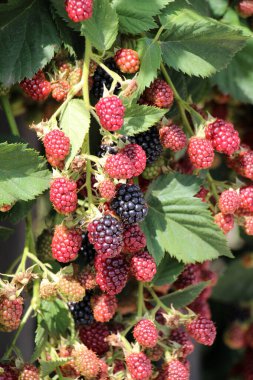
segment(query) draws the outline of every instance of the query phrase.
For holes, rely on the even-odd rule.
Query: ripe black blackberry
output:
[[[108,257],[113,257],[118,255],[121,251],[123,247],[123,227],[122,223],[111,215],[106,215],[98,219],[93,220],[88,226],[88,235],[89,241],[93,244],[95,249],[98,254],[107,254]]]
[[[84,258],[85,262],[85,264],[88,264],[93,265],[96,252],[93,246],[89,241],[88,236],[88,232],[86,232],[82,234],[82,245],[80,250],[79,251],[79,255]]]
[[[124,225],[128,225],[136,223],[143,221],[148,211],[147,204],[146,204],[142,193],[138,185],[132,185],[122,184],[118,190],[115,197],[111,203],[111,207],[121,219]]]
[[[98,157],[103,157],[106,153],[111,154],[116,154],[118,152],[118,148],[116,144],[116,143],[113,142],[109,144],[102,144],[101,143],[100,148],[98,152]]]
[[[93,79],[93,84],[92,91],[94,95],[97,99],[99,99],[104,96],[103,95],[104,89],[104,85],[109,90],[113,81],[112,77],[107,73],[99,66],[98,66],[94,74]],[[104,63],[109,69],[119,74],[120,74],[120,72],[117,67],[115,63],[113,58],[109,58],[111,59],[107,59]],[[116,94],[117,94],[120,87],[119,83],[117,85],[114,92]]]
[[[156,127],[152,126],[148,131],[129,137],[130,142],[141,146],[145,152],[147,157],[147,164],[151,164],[155,162],[159,157],[162,153],[163,149],[161,142],[160,143],[159,133]]]
[[[89,293],[88,292],[81,302],[71,302],[67,304],[77,326],[78,325],[86,325],[90,324],[94,322],[93,312],[91,306],[91,294]]]

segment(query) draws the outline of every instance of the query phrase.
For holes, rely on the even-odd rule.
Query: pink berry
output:
[[[170,108],[172,105],[174,100],[174,96],[173,92],[171,88],[164,80],[160,79],[156,79],[151,85],[150,87],[146,89],[143,95],[143,96],[148,102],[150,104],[157,107],[162,108]]]
[[[229,214],[225,214],[219,213],[215,215],[214,220],[215,222],[220,228],[223,232],[225,234],[226,234],[232,230],[234,226],[234,216]]]
[[[125,228],[123,234],[123,239],[124,243],[123,250],[125,252],[132,253],[136,253],[140,251],[145,248],[146,244],[146,239],[145,235],[137,224],[133,224]]]
[[[116,187],[114,183],[110,180],[108,179],[106,179],[99,183],[98,189],[101,197],[107,200],[108,201],[110,201],[115,197],[116,193]]]
[[[141,353],[133,353],[126,357],[126,362],[127,368],[133,380],[148,380],[151,378],[152,372],[152,368],[150,360],[147,357],[144,353],[140,352]]]
[[[105,97],[100,99],[96,106],[95,106],[97,114],[100,120],[101,124],[103,128],[109,131],[115,131],[119,130],[122,126],[124,121],[124,118],[125,108],[121,100],[116,96],[108,96],[110,97]]]
[[[69,153],[70,149],[70,141],[69,139],[61,130],[55,129],[46,134],[43,140],[43,142],[45,149],[46,155],[50,162],[52,163],[56,163],[56,165],[51,165],[58,167],[59,163],[63,162]]]
[[[115,62],[118,67],[122,73],[134,74],[135,73],[139,70],[140,63],[139,56],[137,52],[131,49],[121,49],[116,52],[116,53],[114,57]]]
[[[52,181],[50,188],[50,199],[55,209],[58,213],[66,215],[71,213],[75,211],[77,207],[77,186],[75,181],[67,179],[68,178],[57,178]]]
[[[187,142],[187,138],[185,134],[181,128],[174,124],[171,125],[162,127],[159,131],[160,137],[161,142],[164,147],[172,150],[173,151],[179,151],[185,148]]]
[[[120,153],[116,153],[118,154],[108,156],[105,163],[104,169],[108,175],[112,178],[121,179],[129,179],[133,177],[134,170],[135,170],[131,161],[126,155]]]
[[[240,189],[240,194],[239,192],[240,200],[240,208],[245,211],[248,212],[252,213],[253,211],[253,185],[248,185],[250,186],[245,186]]]
[[[32,79],[25,79],[21,82],[20,83],[20,87],[24,90],[26,94],[36,101],[45,100],[49,95],[51,91],[51,86],[50,82],[46,81],[45,75],[40,69],[37,74],[36,73]]]
[[[197,137],[192,137],[189,141],[188,150],[187,150],[189,158],[191,162],[197,169],[201,169],[210,168],[212,165],[214,158],[214,151],[211,142],[203,138]]]
[[[239,208],[240,204],[240,199],[238,194],[235,190],[229,189],[231,190],[226,190],[221,193],[219,200],[219,205],[220,211],[224,214],[234,214],[237,209]]]
[[[130,267],[131,271],[135,278],[139,281],[146,282],[151,282],[156,273],[156,265],[153,257],[146,251],[143,252],[140,252],[135,254],[132,258],[130,263]]]
[[[189,375],[190,377],[189,370],[183,363],[176,359],[173,359],[166,365],[165,370],[165,375],[164,380],[189,380]]]
[[[199,316],[191,322],[186,325],[186,329],[190,336],[196,340],[198,342],[204,345],[211,346],[213,343],[215,339],[216,335],[216,328],[212,320],[207,319],[201,316]]]
[[[65,4],[66,8],[66,10],[70,19],[75,22],[80,22],[88,19],[92,17],[93,7],[93,0],[66,0]]]
[[[235,151],[239,149],[240,144],[240,140],[238,132],[234,128],[233,124],[225,121],[221,119],[216,119],[215,121],[207,125],[205,132],[206,138],[211,141],[213,148],[217,151],[228,155],[232,155]]]
[[[69,229],[62,225],[58,225],[55,229],[51,247],[52,247],[52,252],[53,258],[60,262],[66,263],[75,260],[81,247],[82,242],[82,238],[81,231],[77,229]]]
[[[145,170],[146,164],[146,154],[145,152],[140,145],[136,144],[129,144],[119,152],[122,154],[126,156],[130,159],[131,162],[133,167],[133,171],[132,176],[135,177],[139,176]]]
[[[147,319],[142,319],[135,325],[133,333],[134,337],[138,343],[144,347],[146,347],[151,348],[156,346],[158,338],[158,331],[155,326],[154,322],[151,321]]]

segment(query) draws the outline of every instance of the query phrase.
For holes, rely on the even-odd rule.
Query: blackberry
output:
[[[97,253],[102,254],[106,254],[111,257],[118,255],[121,251],[123,246],[123,227],[122,223],[115,218],[110,215],[106,215],[98,219],[93,220],[88,226],[88,235],[89,241],[93,244],[95,249]]]
[[[115,197],[111,203],[111,207],[121,219],[124,225],[128,225],[138,223],[144,220],[145,216],[147,215],[148,209],[146,204],[142,193],[138,185],[130,185],[122,184],[118,190]]]
[[[79,325],[86,325],[90,324],[94,322],[93,312],[91,306],[91,294],[89,293],[88,292],[81,302],[71,302],[67,304],[76,324]]]
[[[141,146],[145,152],[147,157],[147,164],[151,164],[155,162],[158,159],[162,152],[163,148],[161,142],[160,143],[159,133],[155,126],[152,126],[148,131],[129,137],[130,142]]]
[[[113,81],[112,77],[107,73],[100,67],[98,66],[94,74],[93,79],[94,80],[92,90],[93,93],[96,98],[99,99],[103,97],[104,87],[104,86],[109,90]],[[113,58],[109,58],[111,59],[107,59],[104,63],[109,69],[115,72],[120,75],[120,72],[116,65]],[[117,85],[114,92],[116,95],[119,91],[120,86],[118,83]]]
[[[111,142],[110,144],[101,144],[98,153],[98,157],[102,157],[106,154],[117,154],[118,152],[118,148],[115,142]]]
[[[79,251],[79,255],[85,258],[85,264],[88,264],[93,265],[96,252],[93,246],[89,241],[88,236],[88,232],[86,232],[82,234],[82,245],[80,250]]]

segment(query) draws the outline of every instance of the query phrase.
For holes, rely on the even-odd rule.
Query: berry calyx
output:
[[[79,22],[84,21],[92,17],[93,9],[93,0],[66,0],[65,4],[66,10],[70,19],[75,22]]]
[[[198,169],[203,169],[211,167],[214,159],[214,150],[212,145],[210,141],[203,138],[197,137],[191,137],[188,145],[187,152],[190,160],[194,167]]]
[[[152,368],[150,360],[147,357],[144,353],[140,352],[141,353],[133,353],[126,357],[126,362],[127,368],[133,380],[148,380],[151,378],[152,372]]]
[[[220,228],[223,232],[225,234],[226,234],[232,230],[234,226],[234,216],[229,214],[225,214],[219,213],[215,215],[214,220],[215,222]]]
[[[133,74],[137,72],[139,70],[140,64],[139,56],[137,52],[131,49],[126,49],[122,48],[116,52],[115,57],[114,55],[114,60],[116,64],[123,74],[124,73]]]
[[[88,236],[90,243],[92,243],[97,253],[101,254],[105,254],[109,257],[113,257],[118,255],[121,251],[123,246],[123,227],[122,223],[112,216],[110,215],[106,215],[99,219],[96,219],[88,225],[87,229],[88,231]]]
[[[156,264],[154,259],[147,251],[143,251],[143,252],[136,253],[131,259],[130,266],[131,272],[135,278],[139,281],[146,282],[151,282],[154,277],[156,273]]]
[[[51,91],[51,86],[50,82],[47,81],[44,73],[40,70],[32,79],[24,79],[21,83],[20,81],[20,86],[29,97],[36,101],[45,100],[49,95]]]
[[[117,308],[117,300],[115,296],[114,295],[102,294],[103,295],[98,295],[93,297],[92,300],[92,306],[94,317],[97,322],[107,322],[111,320],[116,312]]]
[[[221,193],[219,200],[219,205],[220,211],[224,214],[234,214],[237,209],[239,208],[240,204],[240,199],[238,194],[235,190],[229,189],[231,190],[226,190]]]
[[[77,207],[77,185],[75,181],[63,177],[61,178],[57,178],[52,181],[50,188],[50,199],[56,211],[61,214],[66,215],[71,213],[75,211]]]
[[[158,330],[157,330],[155,325],[153,321],[146,319],[142,319],[144,320],[141,320],[135,325],[133,333],[134,337],[138,343],[144,347],[151,348],[155,347],[157,343],[158,337]]]
[[[122,101],[116,96],[108,96],[110,97],[105,97],[100,99],[98,103],[96,104],[95,108],[101,124],[103,128],[109,131],[116,131],[120,129],[122,127],[124,120],[125,107],[123,105]]]
[[[59,225],[55,227],[54,235],[52,241],[52,252],[53,258],[60,262],[66,263],[75,260],[81,247],[82,241],[81,231],[77,229],[69,229],[63,225]]]
[[[189,335],[193,338],[199,343],[200,343],[204,345],[211,346],[213,343],[215,339],[216,335],[216,328],[212,320],[205,318],[201,316],[199,316],[191,322],[187,324],[186,325],[186,329]]]
[[[145,248],[146,244],[146,239],[145,235],[137,223],[136,225],[131,225],[125,228],[123,234],[123,252],[132,253],[136,253],[140,251]]]
[[[206,138],[211,142],[214,149],[219,152],[228,155],[232,155],[235,151],[239,149],[240,144],[240,140],[238,132],[234,128],[233,124],[228,122],[221,119],[216,119],[213,123],[209,123],[205,129],[205,134]]]
[[[187,143],[187,138],[185,134],[181,128],[174,124],[171,125],[162,127],[159,131],[160,138],[162,145],[166,148],[176,152],[181,150],[185,148]]]

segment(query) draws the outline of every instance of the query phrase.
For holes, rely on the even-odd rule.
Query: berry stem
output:
[[[137,316],[140,317],[142,316],[143,308],[143,284],[144,283],[140,282],[138,284],[138,301],[137,312]]]
[[[85,54],[84,59],[82,79],[83,85],[83,98],[85,106],[87,110],[91,111],[90,101],[89,96],[89,73],[90,61],[92,53],[92,47],[90,41],[86,37],[85,44]],[[86,169],[86,185],[88,200],[90,207],[93,203],[93,198],[91,186],[91,172],[92,170],[91,163],[90,159],[87,160]],[[86,153],[88,157],[90,154],[90,137],[89,132],[88,130],[87,139],[87,144],[86,142],[86,138],[84,141],[81,154],[82,153]]]
[[[145,287],[147,288],[149,292],[152,296],[154,300],[157,304],[158,305],[163,309],[169,314],[171,313],[171,309],[168,308],[160,299],[156,294],[154,290],[150,287],[149,286]]]
[[[33,254],[31,252],[27,252],[27,257],[28,257],[40,267],[45,274],[48,274],[46,275],[54,280],[57,280],[57,276],[52,273],[52,272],[48,270],[46,266]]]
[[[219,201],[219,197],[215,183],[211,175],[209,174],[211,173],[207,173],[206,178],[209,184],[212,191],[214,197],[217,202]]]
[[[116,73],[111,70],[98,59],[96,55],[92,55],[92,60],[93,60],[107,73],[114,79],[112,80],[121,84],[123,83],[123,82],[120,76]]]
[[[30,305],[28,308],[21,321],[18,329],[11,344],[9,348],[5,354],[3,358],[3,360],[8,360],[16,343],[19,336],[22,330],[30,316],[33,310],[33,308],[31,304]]]
[[[6,95],[0,97],[0,102],[2,106],[3,110],[5,114],[9,125],[12,133],[15,136],[20,136],[20,134],[17,126],[16,121],[13,115],[11,107],[9,100],[9,97]]]

